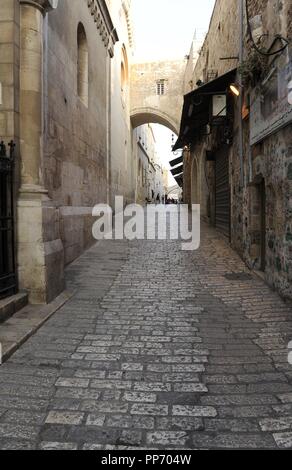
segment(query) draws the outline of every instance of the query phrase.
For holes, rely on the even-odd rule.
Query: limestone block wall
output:
[[[184,83],[184,76],[186,63],[183,59],[177,61],[167,61],[159,62],[137,63],[132,65],[131,70],[131,112],[132,122],[135,127],[149,122],[153,122],[165,125],[178,134],[183,101]],[[157,81],[164,80],[165,86],[165,92],[163,96],[157,95]]]
[[[267,137],[260,143],[251,148],[251,180],[256,181],[258,177],[263,177],[265,185],[266,201],[265,217],[266,221],[266,266],[265,275],[269,284],[276,289],[286,298],[292,298],[292,268],[291,264],[292,242],[291,181],[292,177],[291,173],[292,137],[292,124]],[[267,48],[270,44],[274,34],[280,34],[291,40],[292,5],[290,1],[264,0],[250,1],[250,17],[260,13],[262,17],[262,33],[266,34],[264,44]],[[258,225],[259,215],[259,206],[255,187],[251,186],[244,192],[243,209],[244,234],[243,239],[243,254],[244,258],[250,266],[259,267],[259,229]],[[291,60],[291,47],[285,51],[286,58]],[[245,172],[249,172],[248,163],[245,159]],[[248,151],[248,134],[246,138],[246,155]],[[250,46],[248,42],[246,46],[248,51]]]
[[[109,200],[113,206],[115,195],[124,196],[124,200],[125,204],[130,203],[135,201],[136,178],[136,159],[132,149],[132,132],[130,120],[130,90],[131,86],[130,73],[130,69],[132,60],[133,46],[130,1],[117,0],[109,4],[113,21],[116,27],[119,40],[115,47],[115,55],[111,61],[110,78],[110,127],[111,131],[110,142],[110,187]]]
[[[19,138],[19,48],[19,6],[17,0],[1,0],[0,31],[0,81],[2,92],[2,102],[0,102],[0,137],[7,141],[13,139],[15,140]]]
[[[292,136],[290,125],[266,140],[260,145],[253,149],[252,160],[252,167],[254,179],[259,175],[264,178],[266,190],[266,277],[270,285],[274,287],[286,297],[292,298]],[[247,192],[244,209],[248,225],[244,242],[244,257],[251,266],[259,267],[259,241],[257,237],[259,233],[259,204],[255,187],[250,187]]]
[[[194,88],[196,88],[196,81],[201,80],[204,82],[221,75],[236,67],[238,62],[236,59],[222,60],[222,58],[231,57],[237,57],[239,49],[239,25],[238,4],[237,0],[217,0],[215,6],[212,17],[209,30],[204,43],[201,49],[194,71],[193,80]]]
[[[44,184],[51,198],[59,208],[61,223],[61,231],[66,263],[70,262],[80,255],[92,242],[90,222],[92,207],[98,203],[107,201],[107,116],[108,109],[107,96],[108,65],[110,60],[107,49],[97,28],[87,2],[76,0],[62,0],[59,4],[58,9],[47,16],[45,21],[44,84],[45,129],[44,148]],[[77,80],[78,72],[77,65],[78,61],[77,32],[79,23],[82,23],[86,35],[89,61],[89,86],[88,107],[78,94]]]

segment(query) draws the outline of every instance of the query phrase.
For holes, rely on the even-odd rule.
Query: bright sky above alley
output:
[[[198,40],[202,40],[208,29],[215,2],[215,0],[204,0],[203,2],[199,0],[132,0],[133,18],[135,42],[135,55],[134,60],[140,62],[170,59],[183,59],[190,51],[191,43],[195,33]],[[160,158],[164,165],[169,169],[169,161],[174,157],[171,152],[172,134],[170,130],[159,125],[154,125],[154,130],[157,143],[157,149]],[[174,185],[175,181],[170,172],[169,174],[169,182],[170,186]]]
[[[198,39],[202,38],[203,34],[207,32],[215,0],[172,0],[132,0],[133,10],[133,18],[136,48],[136,52],[135,57],[137,61],[142,61],[168,59],[178,59],[183,57],[189,53],[191,42],[195,32],[196,32]]]

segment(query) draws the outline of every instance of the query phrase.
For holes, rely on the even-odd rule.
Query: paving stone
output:
[[[105,415],[93,414],[89,414],[86,421],[86,425],[91,426],[97,426],[101,427],[104,425],[106,417]]]
[[[132,387],[132,383],[129,381],[107,380],[103,381],[97,380],[92,380],[90,386],[93,388],[100,389],[100,390],[104,389],[108,389],[113,390],[111,389],[120,390],[130,390]]]
[[[232,432],[237,433],[246,432],[250,433],[255,432],[259,432],[259,427],[258,423],[249,419],[205,419],[204,424],[205,422],[205,430],[208,432]]]
[[[286,393],[284,394],[278,395],[279,400],[283,403],[285,404],[287,403],[291,403],[292,405],[292,393]]]
[[[198,433],[193,436],[193,444],[196,448],[227,449],[270,449],[274,448],[274,443],[271,437],[266,435],[257,434],[227,433],[229,434],[221,433],[214,437],[214,434]]]
[[[264,417],[268,417],[273,415],[273,411],[272,407],[264,406],[233,406],[221,407],[221,406],[217,408],[219,416],[223,418],[251,418]]]
[[[130,412],[131,414],[142,415],[160,416],[164,416],[168,415],[168,406],[166,405],[157,405],[139,404],[135,404],[131,406]]]
[[[171,386],[170,384],[156,383],[135,383],[133,388],[135,391],[148,392],[170,392],[171,390]]]
[[[262,430],[263,431],[267,432],[286,431],[292,431],[292,416],[288,417],[284,417],[272,419],[264,419],[260,421],[260,426]]]
[[[39,444],[39,448],[40,450],[51,451],[58,451],[69,450],[67,451],[77,450],[78,448],[78,444],[66,442],[42,442]]]
[[[125,371],[142,371],[144,366],[143,365],[143,364],[128,363],[124,363],[123,365],[122,363],[122,370]]]
[[[45,421],[47,425],[48,424],[52,424],[71,425],[80,425],[82,422],[84,417],[84,413],[68,411],[67,412],[63,411],[50,411]]]
[[[177,392],[185,392],[202,393],[206,393],[208,392],[208,388],[203,384],[182,383],[180,384],[174,384],[174,391]]]
[[[13,423],[0,423],[0,439],[5,438],[19,439],[24,440],[28,440],[32,441],[36,439],[38,435],[39,431],[39,427],[35,426],[27,425],[21,425]]]
[[[156,418],[156,425],[158,430],[169,430],[176,431],[174,430],[191,431],[200,431],[204,430],[204,425],[203,420],[199,418],[189,417],[184,417],[178,416],[180,417],[164,418]]]
[[[130,402],[135,402],[142,403],[140,402],[149,403],[155,403],[157,400],[157,395],[153,393],[137,392],[126,392],[123,397],[124,400]]]
[[[196,375],[192,373],[188,373],[184,372],[185,373],[179,373],[163,374],[162,379],[163,382],[199,382],[199,377]]]
[[[31,425],[39,425],[43,424],[46,416],[45,412],[28,411],[16,410],[7,410],[2,416],[2,421],[8,423],[26,424]],[[0,412],[0,416],[1,418],[1,414]]]
[[[103,450],[106,448],[103,445],[99,444],[84,444],[82,449],[88,451],[98,451]]]
[[[186,443],[188,438],[188,434],[184,432],[170,431],[156,431],[158,432],[151,433],[147,433],[147,443],[151,445],[156,444],[165,446],[169,445],[178,446],[184,446]]]
[[[119,433],[116,429],[110,430],[101,429],[95,426],[76,426],[71,428],[68,432],[67,439],[73,442],[94,443],[109,444],[116,445],[117,441],[119,437]]]
[[[55,397],[61,399],[65,398],[66,399],[90,399],[97,400],[100,398],[101,392],[96,390],[90,389],[76,388],[72,388],[60,387],[56,392]]]
[[[292,449],[292,432],[288,432],[290,433],[281,433],[273,434],[275,441],[277,445],[280,449]]]
[[[53,403],[52,401],[49,405],[49,409],[56,410],[61,410],[76,411],[79,409],[81,401],[77,399],[60,399],[54,398]]]
[[[276,396],[270,395],[242,395],[236,394],[238,395],[210,395],[202,397],[202,403],[205,405],[209,405],[213,406],[220,405],[257,405],[276,404],[278,401]]]
[[[215,417],[217,416],[217,412],[215,408],[211,407],[199,406],[179,406],[175,405],[177,406],[173,406],[172,412],[174,416],[183,416],[204,417]]]
[[[274,413],[272,414],[276,414],[278,416],[292,416],[292,403],[290,404],[274,406],[272,408]]]
[[[4,450],[8,451],[11,450],[28,451],[35,450],[37,446],[37,445],[36,441],[30,441],[24,440],[18,439],[20,440],[14,439],[2,439],[1,437],[0,442],[0,448],[3,452]]]
[[[71,379],[59,378],[56,383],[56,386],[59,387],[67,387],[88,388],[89,384],[89,380],[87,379],[73,378]]]

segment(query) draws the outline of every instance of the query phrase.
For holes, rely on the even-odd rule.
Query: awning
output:
[[[234,69],[229,72],[201,86],[184,97],[184,104],[181,122],[181,126],[179,136],[177,141],[173,148],[173,151],[180,149],[189,144],[195,142],[197,138],[201,135],[202,131],[210,122],[210,112],[212,101],[212,96],[215,95],[226,94],[230,84],[234,82],[237,73],[237,69]]]
[[[183,164],[173,169],[171,169],[171,172],[173,176],[175,176],[182,173],[183,171]]]
[[[181,156],[171,161],[170,162],[170,166],[173,167],[180,164],[181,163],[183,163],[183,157],[181,154]]]
[[[178,185],[182,188],[183,186],[183,173],[181,173],[181,174],[175,177],[175,179]]]

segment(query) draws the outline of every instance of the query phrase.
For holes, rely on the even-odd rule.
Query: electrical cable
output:
[[[263,50],[258,47],[254,39],[252,30],[250,22],[250,16],[249,11],[248,0],[245,0],[246,8],[247,23],[248,31],[250,38],[252,42],[252,47],[260,54],[264,56],[273,56],[278,54],[282,52],[287,48],[289,44],[289,40],[285,38],[280,35],[275,35],[275,39],[278,39],[285,43],[282,48],[281,48],[276,51],[272,52],[268,52]],[[264,35],[260,36],[263,37]]]

